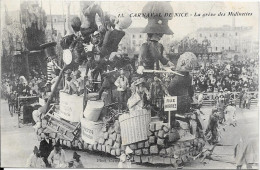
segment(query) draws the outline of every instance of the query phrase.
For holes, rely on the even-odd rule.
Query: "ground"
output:
[[[23,126],[20,128],[18,128],[18,120],[17,115],[11,117],[8,110],[7,101],[1,100],[1,113],[0,117],[1,121],[1,167],[25,167],[26,161],[29,156],[32,152],[34,147],[39,145],[39,141],[38,141],[33,129],[32,126]],[[222,139],[221,144],[229,146],[217,146],[212,157],[216,160],[206,160],[205,163],[201,163],[197,160],[185,165],[185,168],[204,169],[214,169],[219,168],[228,169],[232,169],[236,168],[233,156],[235,146],[238,142],[241,137],[247,137],[249,133],[258,134],[258,120],[259,120],[257,107],[255,106],[249,110],[247,109],[237,109],[237,115],[238,127],[231,127],[226,128],[226,131],[222,133]],[[118,163],[118,159],[116,159],[106,155],[101,155],[96,153],[84,152],[76,151],[80,154],[83,163],[86,168],[117,168]],[[167,165],[150,165],[132,164],[132,168],[172,168]],[[202,108],[202,110],[205,114],[204,119],[206,125],[211,108]],[[74,151],[70,150],[65,150],[67,155],[67,160],[71,159]]]

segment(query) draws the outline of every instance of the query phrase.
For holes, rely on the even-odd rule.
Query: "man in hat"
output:
[[[172,16],[170,17],[166,17],[165,13],[173,13],[172,7],[171,6],[169,2],[148,2],[145,6],[142,11],[142,13],[146,14],[155,13],[162,13],[162,16],[159,16],[159,15],[155,17],[150,15],[144,18],[148,18],[148,23],[144,30],[141,32],[146,33],[147,33],[147,42],[143,44],[142,45],[140,51],[139,58],[139,62],[138,73],[141,74],[143,69],[157,70],[161,69],[159,68],[160,62],[164,65],[168,64],[172,66],[174,66],[175,65],[163,56],[164,51],[164,47],[163,46],[159,41],[162,37],[165,34],[172,35],[173,33],[169,27],[168,26],[168,20],[172,20]]]
[[[51,166],[53,168],[65,168],[67,166],[66,163],[66,158],[65,151],[62,149],[59,138],[57,142],[54,146],[54,149],[53,149],[48,157],[48,162]]]
[[[209,118],[208,124],[206,129],[205,134],[206,139],[210,144],[214,144],[218,142],[218,125],[219,117],[220,113],[219,113],[218,109],[214,108],[213,110],[212,108],[212,112]]]
[[[72,168],[84,168],[84,167],[81,160],[80,159],[81,156],[76,153],[78,152],[74,152],[73,154],[73,158],[69,163],[69,167]]]
[[[48,161],[48,157],[51,152],[53,148],[52,140],[49,138],[49,134],[47,133],[44,134],[44,138],[40,143],[39,150],[44,161],[46,165],[46,167],[51,167],[51,166]]]
[[[35,146],[33,152],[29,157],[27,160],[26,167],[31,168],[45,168],[46,166],[40,154],[40,152],[37,147],[38,146]]]
[[[71,94],[75,94],[77,91],[76,85],[74,83],[72,79],[72,75],[71,77],[72,72],[71,69],[69,69],[65,71],[65,85],[62,91],[64,91],[66,93]]]
[[[81,76],[81,72],[78,70],[77,69],[74,73],[75,79],[74,83],[76,86],[77,90],[77,94],[80,95],[84,94],[84,81],[82,77]]]
[[[129,85],[128,80],[124,75],[124,70],[122,69],[120,69],[120,75],[117,79],[114,84],[117,86],[118,96],[119,106],[119,110],[121,111],[125,109],[126,109],[126,104],[127,98],[126,100],[127,89]]]
[[[168,89],[166,87],[159,78],[160,77],[156,76],[155,75],[154,80],[151,84],[149,90],[151,98],[151,104],[153,107],[154,111],[152,111],[153,115],[155,110],[156,113],[157,111],[157,116],[163,116],[161,115],[160,115],[163,110],[163,97],[167,95],[169,95]]]
[[[141,102],[140,106],[143,108],[145,108],[150,102],[151,97],[149,92],[147,88],[145,86],[145,79],[143,78],[139,78],[141,79],[138,79],[133,83],[136,87],[135,92],[136,90],[136,93],[140,96],[141,100]]]

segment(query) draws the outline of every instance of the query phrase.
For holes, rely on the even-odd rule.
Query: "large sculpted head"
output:
[[[179,58],[177,62],[176,70],[181,71],[191,71],[196,68],[197,68],[198,64],[197,57],[191,52],[186,52],[182,54]]]

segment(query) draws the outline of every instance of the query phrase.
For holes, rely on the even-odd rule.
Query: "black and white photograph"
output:
[[[0,145],[0,168],[41,168],[120,169],[124,168],[147,169],[259,169],[259,41],[260,1],[134,1],[44,0],[0,0],[1,21],[0,26],[1,78]]]

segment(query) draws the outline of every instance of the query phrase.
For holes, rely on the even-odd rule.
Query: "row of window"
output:
[[[215,47],[215,51],[218,51],[220,49],[217,47]],[[237,45],[236,47],[235,45],[235,51],[239,50],[238,49]],[[225,47],[220,48],[223,50],[225,50]],[[231,50],[231,47],[228,47],[228,50]]]
[[[216,37],[221,36],[221,35],[220,35],[217,33],[215,33],[214,36]],[[225,33],[222,33],[222,38],[223,37],[227,36],[226,35]],[[235,36],[238,36],[238,33],[236,31]],[[209,37],[212,37],[212,34],[209,34]],[[200,37],[203,37],[202,33],[201,35],[200,33]],[[228,35],[231,36],[231,34]]]
[[[138,37],[138,35],[133,34],[132,37],[133,38]],[[139,38],[143,38],[143,37],[140,33]]]

